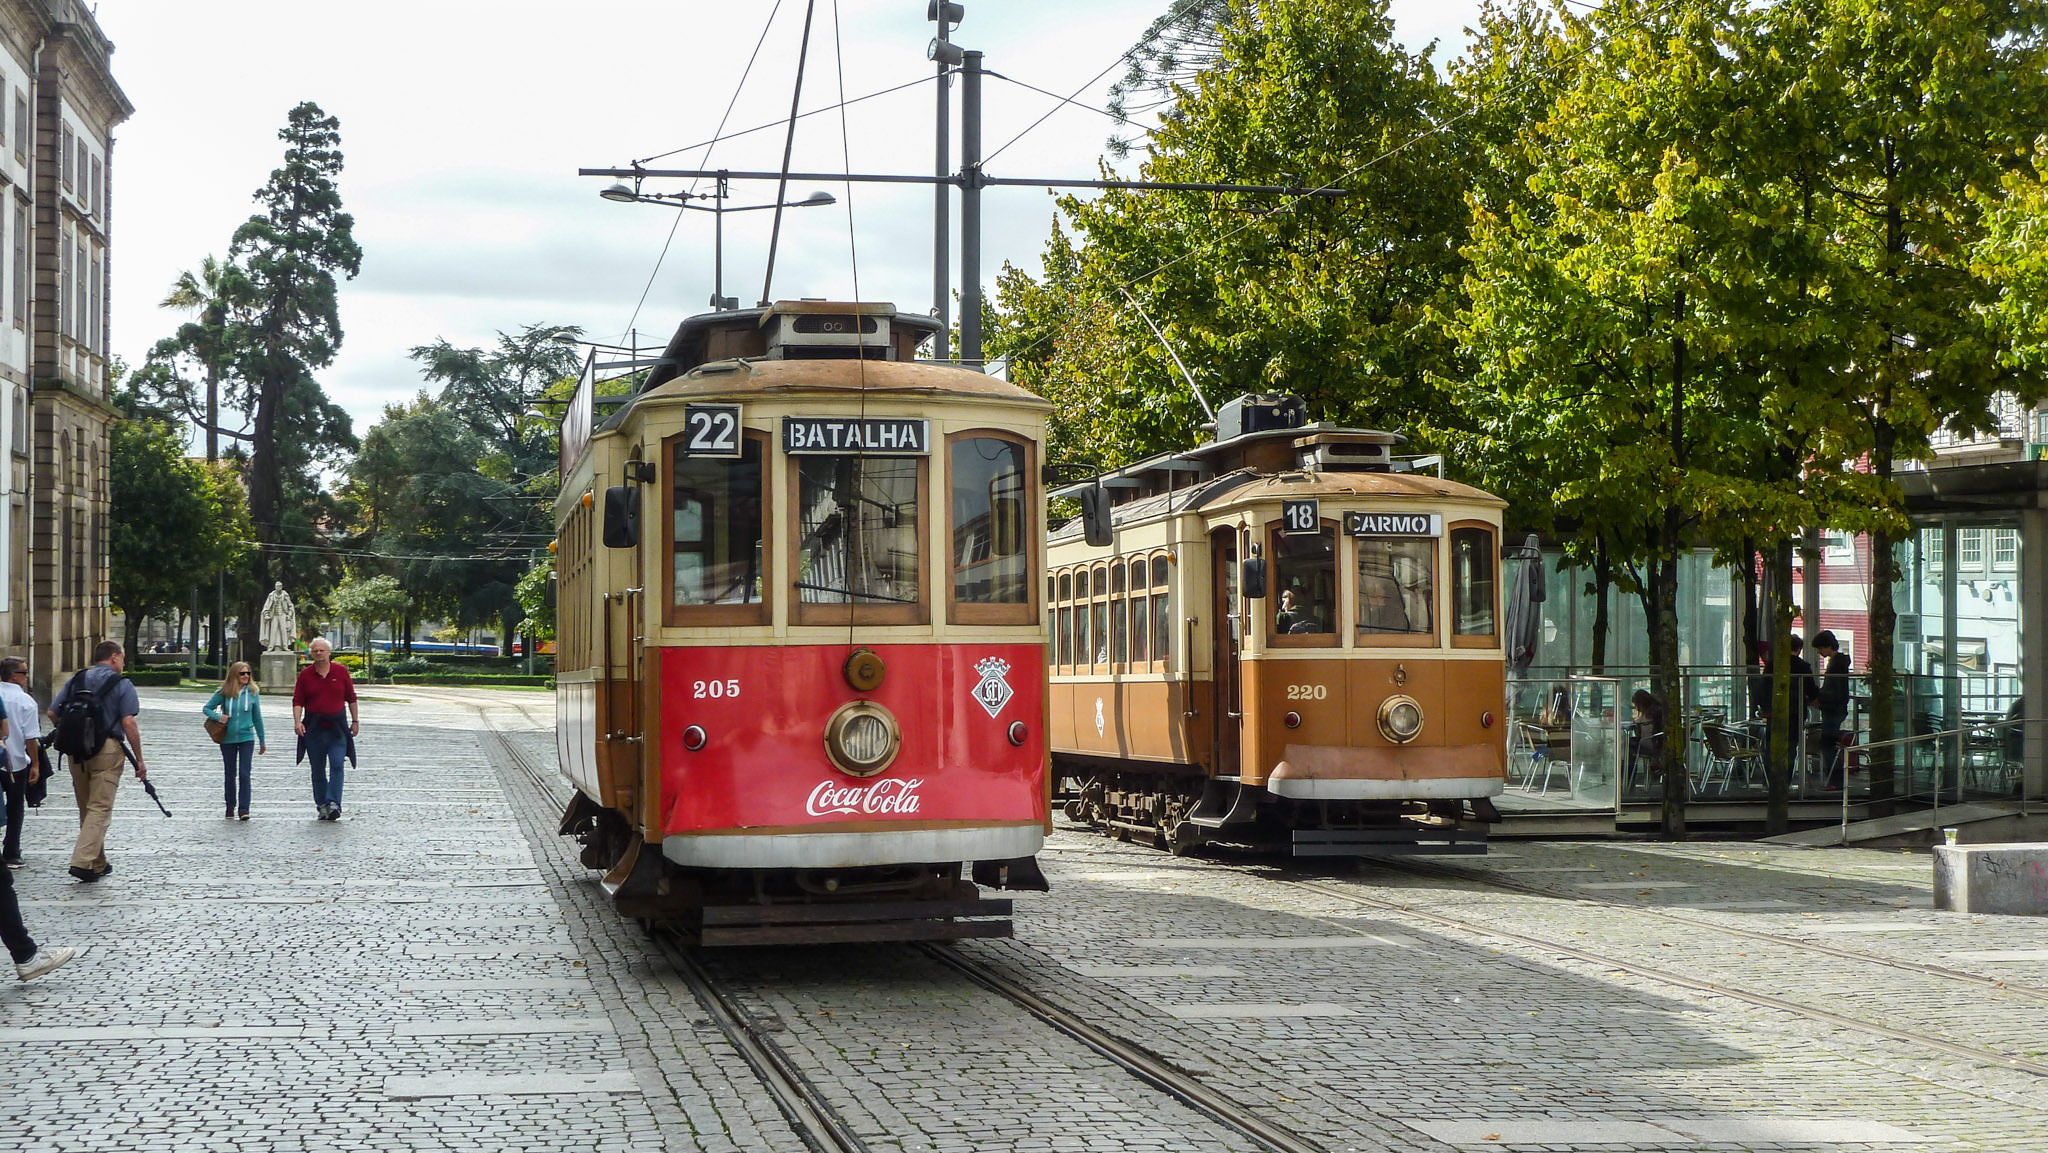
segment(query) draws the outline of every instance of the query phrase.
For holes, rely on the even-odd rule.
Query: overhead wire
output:
[[[705,145],[706,151],[702,163],[706,163],[735,107],[782,5],[783,0],[775,0],[751,54],[710,143]],[[637,316],[644,306],[664,262],[685,213],[679,200],[675,216],[665,242],[633,311],[625,330],[628,338],[636,331]],[[697,182],[693,180],[688,191],[694,191]]]
[[[785,117],[774,120],[640,159],[632,162],[632,166],[641,167],[677,154],[734,140],[756,133],[783,126],[786,122]],[[838,110],[910,88],[936,82],[936,75],[924,75],[915,79],[861,96],[802,112],[797,119],[802,119]]]
[[[1040,126],[1061,108],[1062,104],[1056,104],[1035,121],[1002,145],[983,157],[984,165]],[[1071,96],[1060,98],[1064,103],[1071,103],[1075,97],[1095,84],[1120,65],[1129,62],[1136,50],[1128,49],[1093,77],[1075,89]]]
[[[1131,122],[1128,117],[1105,109],[1082,103],[1073,99],[1014,78],[994,70],[984,70],[984,75],[1002,80],[1035,93],[1051,97],[1065,104],[1101,115],[1118,123],[1135,129],[1147,135],[1156,135],[1157,129]],[[1149,107],[1158,107],[1167,102],[1163,101]]]
[[[835,63],[840,101],[842,164],[844,171],[851,172],[850,135],[846,113],[842,24],[838,0],[832,0]],[[859,273],[857,235],[852,189],[853,181],[844,181],[849,259],[853,301],[857,304],[862,300]],[[860,426],[865,427],[867,394],[866,385],[866,361],[861,316],[857,313],[851,320],[856,342]],[[854,608],[849,604],[847,646],[851,651],[855,644]],[[849,539],[849,560],[853,560],[852,551],[859,536]],[[850,565],[848,586],[852,587]]]

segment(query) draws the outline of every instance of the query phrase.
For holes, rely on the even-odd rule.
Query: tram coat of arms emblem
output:
[[[972,690],[972,696],[992,718],[997,717],[1013,695],[1013,690],[1005,678],[1011,666],[1007,661],[996,657],[989,657],[978,662],[975,667],[981,678]]]

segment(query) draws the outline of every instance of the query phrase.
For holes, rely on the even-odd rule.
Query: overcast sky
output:
[[[580,324],[596,339],[660,344],[681,318],[704,310],[712,286],[712,214],[685,212],[666,255],[675,209],[601,201],[602,180],[577,177],[577,168],[623,166],[712,138],[737,90],[726,132],[775,121],[788,113],[804,2],[773,1],[645,0],[353,0],[342,7],[260,0],[99,0],[98,19],[115,46],[112,69],[137,111],[114,132],[112,338],[115,353],[136,364],[181,318],[156,306],[178,273],[224,250],[283,149],[276,135],[292,105],[309,99],[339,118],[346,168],[339,183],[365,253],[361,275],[341,290],[344,347],[322,383],[363,429],[422,386],[407,350],[440,338],[469,347],[529,323]],[[843,137],[836,113],[800,121],[792,164],[794,170],[929,174],[933,163],[933,68],[926,60],[926,0],[819,0],[801,104],[816,107],[863,95],[921,79],[924,83],[850,108]],[[861,297],[923,312],[932,306],[932,194],[928,188],[808,183],[791,187],[792,200],[824,187],[839,203],[787,211],[773,295],[841,298]],[[955,42],[984,51],[990,71],[1100,107],[1124,53],[1168,0],[970,0]],[[994,77],[985,85],[987,169],[992,176],[1093,177],[1113,124],[1070,105],[1028,131],[1057,101]],[[1043,190],[1000,189],[984,193],[984,284],[1009,260],[1034,271],[1055,210]],[[725,217],[725,291],[746,305],[759,298],[771,211]],[[1398,35],[1412,48],[1437,39],[1439,62],[1457,53],[1477,0],[1395,0]],[[779,128],[648,162],[653,166],[777,169],[783,142]],[[772,201],[774,185],[734,183],[733,206]],[[739,81],[765,25],[766,39],[743,87]]]

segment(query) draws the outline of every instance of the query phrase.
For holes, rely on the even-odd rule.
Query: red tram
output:
[[[1043,609],[1044,501],[1039,478],[1047,402],[982,373],[912,359],[938,322],[881,305],[805,301],[701,315],[682,323],[651,373],[600,422],[594,364],[588,365],[563,425],[561,497],[557,506],[559,755],[577,792],[562,821],[623,912],[675,924],[703,945],[1008,935],[1009,901],[982,899],[978,888],[1044,889],[1035,858],[1049,827]]]

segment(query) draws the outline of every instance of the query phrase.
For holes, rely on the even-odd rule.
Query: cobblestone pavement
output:
[[[1346,1150],[2032,1150],[2048,1148],[2048,1080],[1875,1029],[2048,1062],[2048,919],[1974,917],[1932,911],[1925,855],[1712,844],[1500,843],[1489,857],[1440,869],[1180,859],[1063,827],[1043,859],[1055,891],[1017,895],[1018,938],[962,943],[961,950],[1153,1049],[1335,1153]],[[89,887],[63,874],[75,816],[65,790],[29,819],[26,868],[15,874],[32,930],[46,944],[88,947],[69,968],[0,996],[0,1081],[9,1089],[0,1150],[801,1149],[773,1103],[636,926],[613,915],[531,783],[492,759],[476,706],[514,743],[552,758],[550,698],[538,693],[407,689],[412,700],[368,699],[362,769],[350,772],[342,822],[319,824],[285,738],[258,761],[253,821],[220,818],[218,759],[197,726],[198,694],[145,690],[144,739],[172,820],[124,783],[108,848],[115,875]],[[791,1054],[878,1151],[1249,1148],[908,948],[870,947],[714,953]],[[1781,1006],[1670,983],[1660,973],[1778,998]]]

